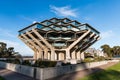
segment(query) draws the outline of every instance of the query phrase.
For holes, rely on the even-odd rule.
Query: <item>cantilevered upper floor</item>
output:
[[[87,23],[85,23],[83,24],[75,20],[71,20],[67,18],[60,19],[58,18],[52,18],[52,19],[41,21],[43,22],[37,22],[32,24],[27,27],[24,28],[19,31],[19,35],[18,37],[35,52],[40,52],[42,51],[47,52],[45,51],[52,53],[50,54],[56,53],[60,51],[61,51],[67,56],[66,59],[69,58],[70,58],[70,54],[74,51],[79,52],[81,52],[85,50],[90,46],[96,42],[96,41],[100,39],[100,32],[98,31]]]

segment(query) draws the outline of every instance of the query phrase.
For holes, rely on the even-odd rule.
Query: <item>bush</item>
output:
[[[70,63],[62,63],[62,66],[72,65]]]
[[[105,57],[101,56],[97,57],[96,56],[95,61],[101,61],[105,60]]]
[[[16,64],[20,64],[20,60],[18,59],[14,59],[12,63]]]
[[[22,65],[26,65],[31,66],[31,62],[30,64],[29,60],[24,60],[22,63]]]
[[[36,67],[42,67],[40,68],[49,67],[55,67],[57,63],[56,61],[48,61],[36,60],[35,64],[33,65]]]
[[[95,60],[92,58],[86,58],[82,61],[85,62],[93,62]]]

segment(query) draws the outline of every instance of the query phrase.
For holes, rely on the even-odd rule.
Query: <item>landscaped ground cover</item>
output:
[[[99,72],[94,73],[87,76],[79,80],[120,80],[120,63],[118,63],[106,69]]]

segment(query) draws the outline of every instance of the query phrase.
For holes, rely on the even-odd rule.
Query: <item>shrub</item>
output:
[[[36,67],[42,67],[40,68],[49,67],[55,67],[57,62],[55,61],[48,61],[36,60],[35,64],[33,65]]]
[[[20,60],[18,59],[14,59],[12,63],[16,64],[20,64]]]
[[[85,62],[93,62],[95,60],[92,58],[86,58],[82,61]]]
[[[31,62],[30,64],[29,60],[24,60],[22,63],[22,65],[26,65],[31,66]]]
[[[72,65],[70,63],[62,63],[62,66]]]

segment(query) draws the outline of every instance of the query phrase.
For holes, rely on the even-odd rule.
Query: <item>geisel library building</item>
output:
[[[36,22],[23,29],[19,31],[19,39],[20,39],[28,46],[34,51],[34,59],[39,59],[55,61],[65,61],[72,60],[81,61],[84,57],[83,51],[84,51],[93,44],[100,39],[99,32],[94,28],[88,24],[87,23],[83,24],[75,20],[71,20],[67,18],[60,19],[58,18],[52,18],[52,19],[41,21],[43,22]]]

